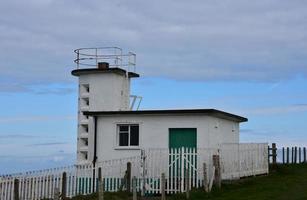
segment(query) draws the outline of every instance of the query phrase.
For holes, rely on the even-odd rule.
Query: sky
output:
[[[69,74],[75,67],[73,50],[82,47],[117,46],[137,54],[137,71],[142,76],[132,82],[132,93],[144,97],[140,109],[205,108],[215,108],[247,117],[249,121],[241,125],[240,142],[276,142],[278,146],[307,146],[307,2],[303,0],[260,0],[256,1],[238,0],[195,0],[191,1],[171,0],[144,1],[138,0],[90,0],[86,1],[76,0],[1,0],[0,5],[0,134],[0,174],[70,165],[74,164],[76,156],[77,116],[77,79]]]

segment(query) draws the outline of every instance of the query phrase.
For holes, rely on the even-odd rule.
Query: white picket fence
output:
[[[104,181],[105,191],[118,191],[119,187],[121,186],[126,169],[126,165],[129,161],[134,166],[131,173],[135,176],[140,176],[137,169],[140,163],[140,156],[136,156],[127,158],[98,162],[95,167],[91,164],[85,165],[78,165],[66,167],[34,171],[23,173],[6,175],[0,176],[0,200],[9,200],[13,199],[14,187],[14,180],[19,179],[19,196],[21,200],[39,200],[45,198],[53,198],[55,194],[55,189],[58,188],[61,192],[62,186],[62,178],[64,172],[66,172],[66,197],[72,197],[81,194],[89,194],[97,191],[98,172],[98,168],[101,168],[102,176]]]
[[[145,166],[147,170],[145,176],[147,181],[146,186],[147,192],[152,193],[160,193],[161,174],[164,173],[166,177],[166,189],[165,187],[167,193],[173,193],[184,192],[186,188],[184,182],[186,170],[188,170],[190,188],[193,187],[199,187],[203,185],[203,163],[207,163],[208,174],[210,174],[212,170],[212,156],[218,153],[218,149],[202,148],[182,148],[180,149],[151,149],[145,150],[146,159]]]
[[[184,182],[185,183],[186,170],[188,170],[189,182],[189,188],[203,187],[204,175],[203,163],[206,163],[207,176],[207,180],[210,180],[213,168],[213,161],[212,159],[213,155],[219,155],[220,157],[221,174],[223,180],[227,180],[238,179],[244,177],[268,173],[268,143],[245,143],[239,144],[223,144],[218,148],[199,148],[163,149],[149,149],[145,150],[146,160],[145,165],[147,173],[145,175],[147,180],[146,185],[147,192],[152,193],[160,193],[161,174],[165,172],[166,178],[166,193],[172,193],[183,192],[186,190]]]
[[[248,143],[246,144],[242,143],[240,144],[223,144],[220,149],[220,153],[222,172],[222,179],[238,179],[236,178],[251,176],[261,174],[268,174],[268,143]]]
[[[96,163],[95,168],[92,164],[84,165],[78,165],[67,167],[15,174],[0,176],[0,200],[9,200],[13,199],[14,182],[15,178],[19,180],[19,196],[21,200],[35,200],[54,197],[55,188],[61,189],[63,172],[66,172],[66,196],[71,197],[81,194],[89,194],[97,191],[98,169],[101,168],[104,186],[104,191],[117,192],[120,188],[125,189],[123,180],[127,167],[127,163],[131,162],[131,177],[136,177],[137,183],[137,191],[141,191],[145,188],[146,193],[159,194],[161,191],[161,174],[165,173],[166,181],[165,189],[167,193],[176,193],[186,191],[185,178],[188,173],[190,188],[203,187],[204,173],[203,164],[206,163],[207,169],[207,180],[210,180],[213,166],[212,159],[212,155],[219,155],[222,175],[222,179],[237,179],[242,177],[268,173],[268,144],[265,143],[261,144],[224,144],[217,148],[196,148],[162,149],[148,149],[142,150],[139,156],[106,161]]]
[[[96,163],[95,168],[92,164],[76,166],[76,172],[77,182],[75,190],[73,194],[69,194],[69,196],[74,196],[77,194],[89,194],[97,191],[98,187],[98,169],[101,168],[102,175],[103,179],[104,191],[115,192],[119,190],[123,183],[123,179],[125,175],[127,168],[127,163],[130,162],[132,167],[131,168],[131,177],[135,176],[136,177],[141,177],[140,172],[141,156],[134,156],[136,157],[131,157],[119,159],[104,161]]]
[[[20,199],[35,199],[50,198],[54,196],[55,188],[62,188],[62,173],[65,172],[68,174],[68,177],[75,177],[75,174],[72,173],[74,168],[73,165],[69,167],[57,168],[44,170],[34,171],[23,173],[10,175],[0,176],[0,200],[9,200],[13,199],[14,180],[17,179],[19,180],[19,195]]]

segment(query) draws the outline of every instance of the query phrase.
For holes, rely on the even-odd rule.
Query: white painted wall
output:
[[[79,84],[90,84],[90,102],[89,111],[108,111],[129,110],[130,83],[130,79],[125,76],[114,73],[98,73],[94,74],[79,75]]]
[[[130,156],[139,155],[139,149],[144,148],[168,148],[169,128],[197,128],[197,148],[205,148],[216,147],[222,143],[239,143],[239,123],[237,122],[227,120],[203,115],[128,115],[124,116],[102,116],[98,117],[97,134],[97,151],[98,161],[121,158]],[[137,123],[140,127],[139,133],[140,147],[132,149],[120,147],[117,146],[117,124],[122,124],[124,123]],[[93,151],[93,142],[90,145],[91,156]],[[94,159],[92,157],[88,159]]]
[[[82,112],[85,111],[112,111],[129,110],[130,101],[130,78],[128,78],[124,75],[117,74],[112,72],[107,73],[99,73],[81,74],[79,77],[79,104],[78,125],[77,160],[77,164],[90,163],[93,157],[92,145],[94,141],[91,135],[93,132],[93,123],[92,119],[86,119]],[[89,129],[88,133],[84,133],[81,124],[88,124]],[[84,98],[89,98],[89,106],[84,105]],[[83,138],[88,138],[88,146],[84,144],[84,140],[81,138],[81,134]],[[83,87],[83,85],[89,85],[89,92],[86,92]],[[84,152],[87,152],[88,159],[87,160],[83,157],[85,156]],[[83,152],[82,154],[81,149]]]

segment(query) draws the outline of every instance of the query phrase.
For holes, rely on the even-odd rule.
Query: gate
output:
[[[168,179],[167,178],[168,189],[173,192],[183,192],[187,189],[185,188],[186,184],[186,180],[189,179],[190,188],[196,186],[197,182],[197,149],[195,148],[185,148],[184,147],[180,148],[170,149],[169,156],[169,167],[168,165],[169,170]]]
[[[183,148],[159,149],[147,149],[145,152],[146,157],[145,162],[145,173],[144,177],[146,180],[146,193],[160,193],[161,185],[161,174],[164,173],[166,181],[165,189],[167,193],[173,193],[184,192],[186,189],[186,179],[189,179],[189,184],[190,188],[195,187],[202,185],[201,178],[201,167],[198,158],[199,151],[195,148],[189,148],[181,147]]]

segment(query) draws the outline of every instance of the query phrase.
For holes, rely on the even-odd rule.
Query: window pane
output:
[[[120,125],[119,128],[120,131],[128,131],[128,125]]]
[[[132,125],[134,126],[130,126],[130,145],[133,146],[138,146],[139,144],[139,126],[137,125]]]
[[[119,136],[119,146],[128,146],[128,133],[120,133]]]

